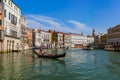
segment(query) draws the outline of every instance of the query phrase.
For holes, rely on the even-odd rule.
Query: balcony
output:
[[[8,36],[14,38],[20,38],[20,36],[16,31],[12,30],[9,31],[11,32],[6,32],[5,30],[5,36]]]

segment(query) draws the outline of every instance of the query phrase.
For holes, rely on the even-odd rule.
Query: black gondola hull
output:
[[[66,55],[66,53],[60,54],[55,54],[43,53],[42,54],[34,50],[33,51],[38,57],[45,58],[59,58],[67,56]]]

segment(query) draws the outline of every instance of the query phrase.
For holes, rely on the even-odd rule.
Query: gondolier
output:
[[[40,53],[42,54],[42,47],[40,45],[39,52]]]
[[[42,51],[42,47],[40,47],[38,52],[38,50],[33,50],[33,51],[38,57],[49,58],[56,58],[65,57],[66,56],[66,52],[64,52],[61,54],[57,54],[57,51],[56,54],[50,53],[45,53],[47,52],[43,53]]]

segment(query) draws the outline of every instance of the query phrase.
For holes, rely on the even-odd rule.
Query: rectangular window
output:
[[[17,24],[17,17],[14,16],[14,24]]]
[[[11,23],[15,24],[16,26],[17,22],[17,17],[15,15],[11,14]]]
[[[10,1],[8,3],[10,6]]]
[[[14,15],[11,14],[11,23],[14,23]]]
[[[11,7],[13,7],[13,3],[11,1]]]
[[[6,17],[6,10],[4,10],[4,17]]]
[[[19,19],[19,25],[21,23],[21,19]]]
[[[11,17],[10,11],[9,14],[9,21]]]
[[[16,8],[16,6],[14,6],[14,11]]]

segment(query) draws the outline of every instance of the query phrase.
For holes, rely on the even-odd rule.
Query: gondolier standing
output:
[[[42,47],[40,45],[39,52],[40,53],[42,54]]]

